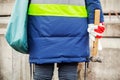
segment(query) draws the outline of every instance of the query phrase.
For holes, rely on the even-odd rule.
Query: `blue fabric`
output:
[[[77,67],[78,63],[61,63],[57,65],[59,66],[58,69],[58,76],[59,80],[77,80]],[[35,64],[35,70],[33,78],[34,76],[34,80],[52,80],[53,73],[54,69],[54,63],[50,64]]]
[[[43,65],[39,64],[35,64],[35,68],[34,77],[33,75],[34,80],[52,80],[52,78],[54,70],[54,63],[50,64],[41,64]]]
[[[67,62],[81,62],[88,61],[87,59],[89,56],[89,39],[87,29],[87,18],[81,18],[59,17],[37,16],[29,16],[28,19],[28,42],[29,50],[28,50],[30,54],[30,62],[33,63],[37,63],[41,64],[46,63],[53,63],[58,62],[56,63]]]
[[[17,51],[18,51],[22,53],[27,53],[28,51],[27,36],[27,11],[29,0],[16,0],[15,3],[15,5],[13,11],[11,15],[10,22],[8,23],[7,30],[5,37],[8,43],[11,47]]]
[[[58,64],[58,74],[59,80],[78,80],[78,76],[77,69],[78,63],[62,63]]]
[[[94,23],[94,13],[95,9],[99,9],[101,11],[100,16],[100,22],[104,22],[104,19],[101,5],[100,0],[85,0],[88,13],[88,23],[91,24],[89,23]]]

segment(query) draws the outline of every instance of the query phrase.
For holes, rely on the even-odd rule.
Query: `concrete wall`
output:
[[[12,8],[15,0],[0,0],[0,15],[10,15],[11,13]]]
[[[101,2],[102,7],[104,12],[115,11],[120,12],[120,8],[119,10],[120,4],[120,0],[100,0]]]
[[[120,63],[119,59],[120,57],[120,37],[120,20],[118,17],[114,16],[108,17],[110,16],[105,16],[106,30],[104,34],[104,38],[100,40],[103,46],[103,50],[99,52],[99,56],[103,59],[103,62],[101,63],[94,63],[90,62],[90,66],[88,69],[88,74],[87,72],[88,80],[120,80],[120,67],[119,69]],[[2,16],[8,15],[12,14],[11,13],[12,8],[14,3],[14,0],[0,0],[0,17],[1,15],[0,20],[0,80],[30,80],[29,62],[28,60],[29,56],[29,55],[22,54],[17,52],[10,47],[7,43],[4,37],[4,36],[6,29],[7,24],[9,21],[9,17],[4,17]],[[109,10],[114,10],[120,12],[120,0],[100,0],[102,1],[103,11],[105,12],[109,12]],[[84,65],[83,63],[80,67],[78,75],[80,75],[80,78],[82,78],[78,80],[83,80],[84,69]],[[55,68],[55,74],[53,78],[53,80],[58,80],[57,77],[58,73],[57,72],[57,68]]]

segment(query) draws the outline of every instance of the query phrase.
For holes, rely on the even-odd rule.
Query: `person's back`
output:
[[[29,15],[28,20],[28,36],[29,48],[30,58],[30,62],[34,63],[35,62],[40,63],[38,64],[45,63],[50,63],[73,62],[81,62],[88,61],[87,59],[89,56],[89,39],[87,30],[88,26],[87,21],[87,13],[84,0],[80,0],[80,2],[77,1],[79,0],[74,0],[77,2],[75,2],[72,0],[58,0],[60,1],[54,0],[31,0],[31,3],[29,7],[28,14]]]
[[[89,50],[89,33],[87,32],[88,26],[88,24],[93,24],[94,22],[94,11],[96,8],[101,10],[101,6],[100,5],[99,0],[74,0],[31,0],[28,10],[28,44],[30,56],[30,63],[34,63],[36,67],[35,68],[35,72],[34,79],[37,80],[51,80],[51,79],[53,72],[54,67],[54,63],[58,63],[59,70],[59,74],[60,80],[77,80],[77,63],[80,62],[88,62],[89,60],[90,51]],[[103,22],[103,16],[101,11],[101,21],[99,22]]]

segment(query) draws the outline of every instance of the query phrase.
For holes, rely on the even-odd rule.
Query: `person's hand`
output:
[[[103,23],[98,24],[100,25],[88,24],[88,26],[89,38],[93,41],[95,41],[95,38],[102,38],[102,35],[105,29],[105,27]],[[98,50],[102,50],[102,46],[100,42],[100,41],[99,39],[98,46]]]
[[[103,33],[105,29],[105,27],[103,23],[98,24],[100,25],[88,24],[88,29],[87,29],[89,33],[89,36],[91,40],[95,41],[95,38],[102,38]]]

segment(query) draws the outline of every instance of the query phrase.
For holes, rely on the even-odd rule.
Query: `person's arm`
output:
[[[101,38],[103,33],[105,29],[104,24],[104,19],[102,10],[100,0],[85,0],[86,4],[86,6],[88,14],[88,29],[90,40],[91,38],[94,42],[96,36],[96,38]],[[94,20],[95,10],[98,9],[100,10],[100,24],[98,25],[94,25]]]
[[[100,23],[103,23],[104,21],[104,19],[101,5],[100,0],[85,0],[86,4],[86,6],[88,14],[88,23],[90,24],[94,24],[94,13],[95,9],[99,9],[101,13],[100,14]]]

